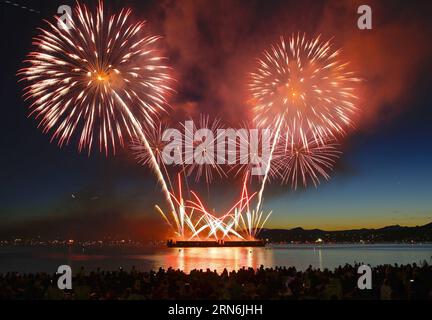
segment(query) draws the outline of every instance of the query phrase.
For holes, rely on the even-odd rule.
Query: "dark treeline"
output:
[[[268,239],[273,242],[314,242],[318,239],[321,239],[325,242],[360,242],[360,241],[376,243],[393,242],[404,242],[408,243],[413,242],[432,242],[432,223],[426,224],[428,225],[413,227],[397,226],[390,226],[378,229],[362,229],[338,231],[326,231],[318,229],[306,230],[302,228],[296,228],[288,230],[284,229],[263,229],[260,234],[260,238],[264,239]]]

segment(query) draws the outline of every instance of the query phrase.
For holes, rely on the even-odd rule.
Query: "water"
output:
[[[225,268],[229,270],[239,269],[244,266],[258,268],[261,264],[266,267],[283,266],[293,266],[302,271],[310,265],[316,268],[327,268],[332,269],[340,265],[347,263],[363,262],[371,265],[386,264],[399,264],[418,263],[425,260],[432,264],[432,244],[400,245],[386,244],[379,245],[271,245],[264,248],[181,248],[152,247],[132,248],[74,248],[12,247],[0,247],[0,273],[13,271],[24,273],[45,272],[54,273],[59,265],[69,264],[75,272],[82,266],[87,270],[94,270],[99,267],[105,270],[115,270],[121,268],[128,270],[133,266],[142,271],[169,267],[178,268],[188,272],[193,269],[209,269],[221,271]]]

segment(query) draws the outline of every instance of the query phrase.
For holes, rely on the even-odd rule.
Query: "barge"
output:
[[[167,247],[177,247],[181,248],[186,247],[263,247],[266,245],[265,241],[261,240],[228,241],[224,240],[214,241],[198,241],[193,240],[189,241],[185,241],[167,240]]]

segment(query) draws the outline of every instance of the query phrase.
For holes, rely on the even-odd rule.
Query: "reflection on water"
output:
[[[58,265],[69,264],[76,273],[82,265],[86,270],[94,270],[99,267],[105,270],[114,270],[121,268],[128,270],[134,266],[139,270],[145,271],[162,267],[166,269],[170,267],[188,272],[193,269],[207,269],[221,271],[225,268],[229,270],[235,270],[245,267],[258,268],[261,264],[266,267],[285,266],[294,266],[299,270],[303,270],[311,266],[322,269],[326,268],[333,269],[338,266],[347,263],[352,264],[356,262],[366,263],[371,265],[400,263],[398,264],[418,263],[425,260],[432,264],[432,244],[423,245],[274,245],[266,247],[242,248],[223,247],[219,248],[183,248],[151,247],[129,248],[70,248],[0,247],[0,273],[12,271],[21,272],[56,272]]]
[[[318,248],[319,265],[319,267],[322,271],[323,268],[323,265],[322,252],[321,248]]]
[[[169,254],[160,256],[160,259],[155,260],[155,266],[172,266],[183,270],[187,272],[194,269],[207,269],[221,271],[225,268],[229,270],[238,270],[244,266],[257,268],[261,265],[273,265],[273,251],[260,248],[246,248],[248,247],[234,248],[223,247],[219,248],[186,248],[178,249],[172,248],[172,252]]]

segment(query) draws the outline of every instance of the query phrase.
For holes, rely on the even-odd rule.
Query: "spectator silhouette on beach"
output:
[[[302,272],[293,267],[259,268],[242,268],[236,271],[223,270],[220,274],[210,270],[193,270],[188,274],[182,271],[169,268],[165,270],[161,268],[157,271],[141,272],[134,267],[128,272],[121,269],[117,271],[104,271],[97,269],[88,273],[82,267],[74,276],[72,290],[61,291],[57,287],[57,275],[49,275],[45,273],[30,274],[8,273],[0,275],[0,299],[18,299],[22,300],[33,299],[47,299],[51,300],[68,299],[85,300],[89,299],[102,300],[181,299],[220,299],[224,300],[237,299],[381,299],[385,300],[396,299],[432,299],[432,266],[425,262],[421,264],[395,265],[383,265],[372,268],[372,290],[360,290],[357,286],[359,264],[341,266],[332,271],[327,269],[321,270],[310,267]]]

